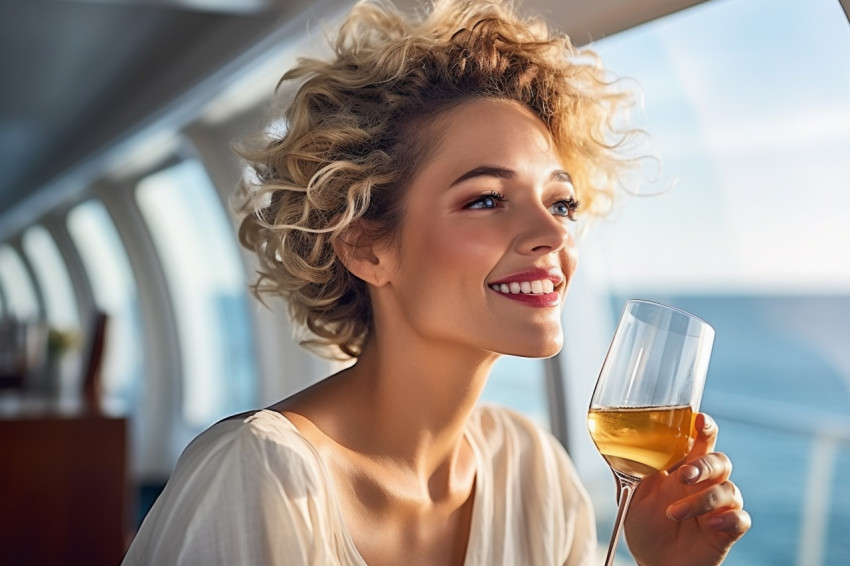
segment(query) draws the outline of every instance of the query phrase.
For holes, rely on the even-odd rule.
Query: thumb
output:
[[[695,456],[700,456],[714,451],[718,432],[718,427],[712,418],[703,413],[699,413],[696,417],[695,421],[696,437],[693,447],[689,455],[688,459]]]

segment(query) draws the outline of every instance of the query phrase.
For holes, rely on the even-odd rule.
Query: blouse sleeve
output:
[[[571,540],[565,542],[569,552],[563,566],[590,566],[595,564],[596,556],[597,538],[595,520],[592,504],[587,493],[581,485],[572,462],[563,447],[554,437],[549,437],[556,458],[560,488],[565,508],[571,510],[572,522],[572,529],[564,532],[571,532]]]
[[[250,417],[245,421],[225,421],[211,428],[191,443],[179,460],[171,479],[146,518],[124,560],[124,565],[233,565],[252,564],[275,565],[322,565],[332,563],[328,556],[333,537],[328,531],[327,491],[313,453],[296,432],[268,426],[260,418]]]
[[[493,508],[490,524],[492,554],[474,564],[538,564],[572,566],[595,566],[596,535],[593,511],[589,498],[565,449],[555,437],[521,414],[503,407],[483,406],[475,412],[473,422],[474,439],[480,434],[484,471],[491,470],[491,474],[486,475],[492,493],[486,502]]]
[[[522,424],[534,438],[533,443],[538,447],[534,450],[535,456],[528,459],[535,463],[535,482],[537,489],[531,488],[544,512],[544,516],[549,517],[554,528],[552,534],[554,538],[552,563],[567,566],[595,566],[597,541],[594,511],[589,497],[568,454],[563,446],[553,435],[515,413],[513,419],[522,419]],[[530,498],[527,487],[525,497]]]

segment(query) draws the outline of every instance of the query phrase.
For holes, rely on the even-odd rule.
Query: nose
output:
[[[526,255],[543,255],[560,251],[571,244],[572,238],[567,222],[564,218],[553,215],[544,204],[540,203],[530,208],[517,219],[519,225],[516,242],[516,250],[520,253]]]

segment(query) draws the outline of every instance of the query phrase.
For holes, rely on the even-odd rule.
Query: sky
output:
[[[637,192],[663,194],[636,198],[624,195],[611,217],[593,225],[582,243],[583,261],[594,278],[623,293],[665,289],[690,292],[845,293],[850,291],[850,189],[850,26],[837,0],[715,0],[594,44],[610,71],[633,80],[643,97],[643,106],[634,112],[635,123],[650,133],[650,151],[659,157],[663,168],[659,182],[643,182]]]

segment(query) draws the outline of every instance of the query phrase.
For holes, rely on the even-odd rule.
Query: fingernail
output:
[[[717,529],[723,526],[725,522],[722,517],[711,517],[707,522],[708,527],[713,529]]]
[[[682,520],[688,518],[690,514],[690,505],[686,502],[679,502],[668,507],[667,511],[667,515],[669,519],[676,520]]]
[[[703,428],[704,431],[708,431],[711,430],[714,424],[713,420],[707,415],[704,415]]]
[[[685,483],[691,484],[696,480],[699,475],[699,469],[692,465],[686,465],[681,468],[680,474]]]

